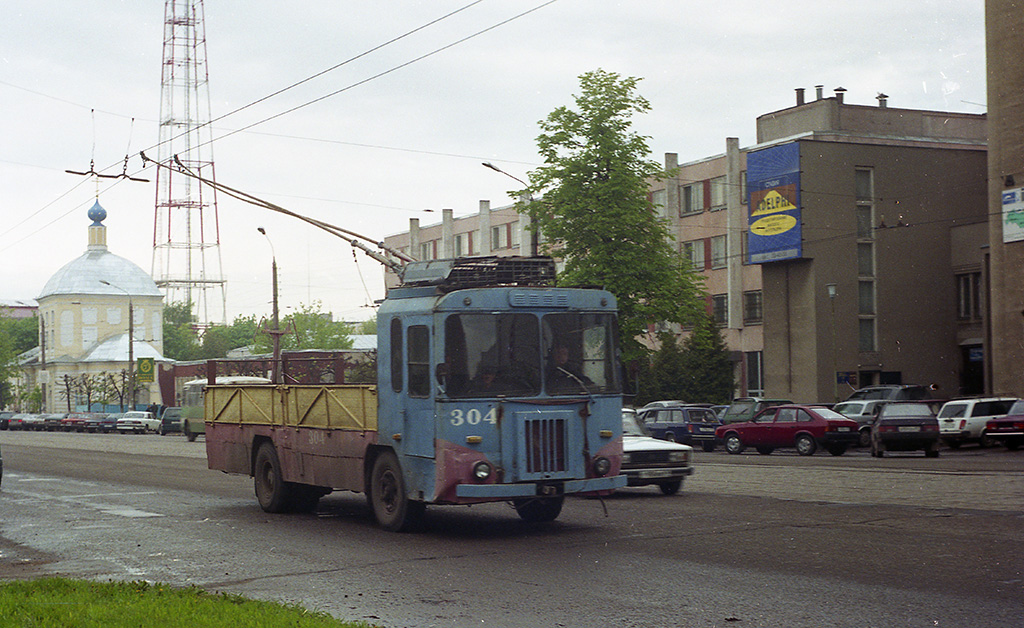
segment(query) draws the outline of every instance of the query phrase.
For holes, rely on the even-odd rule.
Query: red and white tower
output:
[[[167,303],[191,302],[194,321],[202,327],[226,322],[226,285],[222,273],[218,214],[215,189],[171,168],[157,168],[152,270],[152,277],[165,294]],[[203,0],[166,0],[165,6],[158,158],[161,164],[173,165],[175,157],[190,170],[206,179],[214,180],[211,119]]]

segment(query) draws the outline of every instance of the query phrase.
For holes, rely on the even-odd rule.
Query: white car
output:
[[[978,442],[982,448],[990,445],[985,429],[988,420],[1005,416],[1017,399],[1010,397],[990,397],[984,398],[951,400],[944,404],[937,415],[941,440],[951,448],[957,448],[965,442]]]
[[[694,469],[690,465],[693,455],[693,449],[689,446],[650,437],[637,421],[635,411],[624,409],[622,418],[623,422],[623,450],[621,473],[627,476],[627,486],[636,486],[657,485],[664,495],[673,495],[679,491],[686,476],[693,475]]]
[[[116,428],[117,432],[124,432],[128,431],[145,433],[148,432],[158,432],[160,428],[160,420],[155,417],[152,412],[144,411],[128,411],[121,417],[117,419]]]

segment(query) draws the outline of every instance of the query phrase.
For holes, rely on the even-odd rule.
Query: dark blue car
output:
[[[638,411],[638,419],[655,438],[686,444],[694,447],[699,446],[706,452],[712,452],[718,444],[715,435],[715,429],[722,424],[713,409],[705,406],[687,405],[671,405],[662,407],[647,407]]]

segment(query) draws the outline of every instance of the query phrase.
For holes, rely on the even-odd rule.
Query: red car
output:
[[[989,439],[1003,443],[1009,450],[1017,450],[1024,442],[1024,400],[1017,400],[1010,408],[1005,416],[989,420],[986,424],[985,433]]]
[[[835,456],[842,455],[848,447],[857,443],[859,438],[857,422],[824,407],[790,404],[766,408],[749,421],[724,425],[716,429],[716,437],[724,442],[726,450],[731,454],[741,454],[748,446],[753,447],[760,453],[766,455],[780,447],[795,447],[798,454],[806,456],[814,454],[818,447],[823,447]]]

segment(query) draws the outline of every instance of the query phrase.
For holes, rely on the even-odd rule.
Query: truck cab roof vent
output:
[[[551,257],[499,257],[490,257],[465,257],[417,262],[412,262],[406,265],[402,279],[402,286],[436,286],[444,292],[460,289],[494,286],[553,286],[555,281],[555,264]]]

